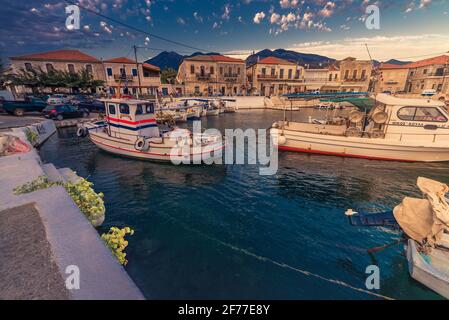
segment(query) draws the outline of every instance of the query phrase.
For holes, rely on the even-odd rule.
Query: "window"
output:
[[[362,70],[361,78],[364,79],[366,78],[366,70]]]
[[[133,68],[132,71],[132,75],[135,77],[137,77],[137,69]]]
[[[345,73],[344,78],[346,81],[349,77],[349,70],[346,70]]]
[[[353,72],[353,78],[354,80],[358,78],[357,77],[358,72],[359,71],[355,70]]]
[[[426,75],[428,70],[426,69],[424,69],[423,72],[424,75]]]
[[[200,66],[200,72],[201,76],[204,76],[205,74],[205,67],[204,66]]]
[[[237,69],[237,75],[240,75],[240,69],[241,71],[240,67],[238,68]]]
[[[220,67],[220,75],[224,74],[223,73],[223,67]]]
[[[154,104],[152,103],[148,104],[146,106],[146,113],[154,113]]]
[[[280,78],[284,78],[284,69],[280,69]]]
[[[130,114],[130,110],[128,105],[126,104],[120,104],[120,114]]]
[[[140,105],[137,105],[136,109],[136,113],[134,114],[138,115],[142,115],[143,113],[143,109],[142,105],[138,104]]]
[[[25,69],[28,71],[32,71],[33,69],[32,64],[30,63],[25,63]]]
[[[262,70],[262,75],[266,75],[266,68],[262,68],[262,69],[261,72]]]
[[[47,72],[53,72],[54,70],[54,68],[52,64],[51,63],[47,63],[46,66]]]
[[[200,93],[200,87],[199,86],[195,86],[195,93],[198,94]]]
[[[110,78],[112,75],[112,68],[107,68],[107,74]]]
[[[300,69],[298,69],[297,68],[295,77],[298,79],[299,79],[300,75]]]
[[[210,74],[213,75],[214,73],[214,67],[210,67]]]
[[[110,104],[109,107],[109,114],[115,115],[116,114],[116,110],[115,105]]]
[[[329,81],[332,81],[332,74],[329,74]]]
[[[92,65],[86,65],[86,70],[89,75],[92,75],[93,73],[93,69]]]
[[[289,69],[288,72],[288,79],[291,79],[292,77],[292,69]]]
[[[403,107],[398,112],[398,118],[405,121],[412,121],[435,122],[447,122],[447,118],[436,108],[426,107],[422,107],[418,108],[414,107]]]
[[[271,76],[275,76],[275,70],[273,67],[271,70]]]
[[[123,78],[124,77],[126,76],[126,72],[125,68],[120,68],[120,74]]]
[[[193,74],[195,73],[195,67],[196,66],[192,65],[190,67],[190,73]]]
[[[75,66],[73,64],[69,64],[67,65],[69,73],[73,73],[71,74],[75,73]]]
[[[229,67],[228,70],[228,75],[231,76],[232,76],[232,67]]]

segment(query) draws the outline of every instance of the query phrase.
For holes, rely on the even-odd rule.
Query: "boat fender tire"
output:
[[[78,137],[85,137],[87,134],[87,128],[83,127],[78,127],[77,131],[76,133]]]
[[[385,138],[385,133],[383,131],[379,130],[375,130],[370,134],[371,138],[376,139],[381,139]]]
[[[149,145],[148,140],[143,137],[141,137],[137,139],[134,146],[136,150],[141,151],[147,151],[149,149]]]
[[[348,128],[346,131],[346,136],[349,137],[360,137],[361,135],[361,130],[359,128],[353,127],[352,128]]]
[[[277,139],[278,146],[279,145],[285,145],[287,141],[287,138],[283,135],[279,135]]]

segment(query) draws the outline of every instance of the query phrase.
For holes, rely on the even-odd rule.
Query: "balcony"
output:
[[[364,77],[362,78],[347,78],[342,81],[345,82],[353,82],[351,83],[358,82],[356,83],[364,82],[368,81],[368,78]]]
[[[115,74],[114,75],[114,80],[117,81],[133,81],[134,77],[131,75]]]
[[[265,74],[261,74],[257,76],[259,78],[257,79],[266,80],[270,80],[277,79],[280,77],[277,75]]]
[[[211,79],[211,74],[207,74],[197,73],[196,75],[196,79],[200,81],[207,81]]]
[[[238,80],[239,76],[239,74],[224,74],[223,77],[225,81],[234,82]]]

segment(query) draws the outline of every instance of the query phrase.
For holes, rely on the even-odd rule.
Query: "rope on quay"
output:
[[[285,263],[279,262],[266,257],[260,256],[254,253],[242,248],[237,247],[233,245],[222,241],[213,237],[207,235],[189,226],[184,223],[173,217],[168,215],[170,219],[171,219],[180,224],[186,229],[196,233],[207,239],[211,240],[235,251],[237,251],[261,261],[269,262],[279,267],[291,270],[302,274],[306,276],[313,277],[324,281],[330,283],[348,288],[358,292],[364,293],[372,296],[386,300],[395,300],[394,298],[390,297],[380,294],[361,288],[353,286],[343,281],[327,278],[318,274],[297,268],[289,265]]]

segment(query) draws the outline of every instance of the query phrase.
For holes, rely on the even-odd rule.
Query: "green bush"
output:
[[[101,238],[111,250],[114,255],[120,264],[127,265],[128,261],[126,258],[126,254],[124,251],[128,245],[128,241],[125,240],[125,237],[127,234],[132,235],[134,234],[134,230],[128,227],[120,229],[116,227],[111,227],[108,233],[102,234]]]

